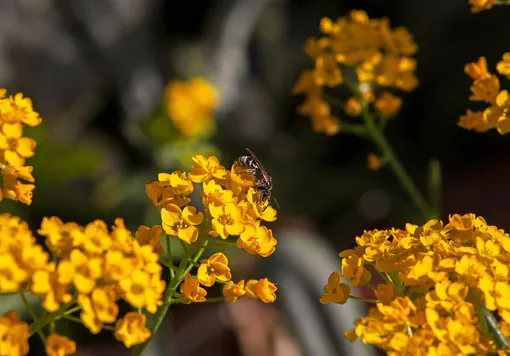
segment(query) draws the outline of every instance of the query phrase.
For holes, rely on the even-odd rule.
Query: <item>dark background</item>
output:
[[[467,108],[478,110],[480,106],[468,101],[470,80],[463,70],[465,64],[486,55],[491,72],[508,47],[510,8],[500,7],[474,15],[470,13],[467,0],[388,1],[244,0],[193,1],[121,0],[54,1],[48,0],[1,0],[0,5],[0,83],[11,94],[20,91],[34,100],[35,108],[44,119],[43,124],[32,132],[39,142],[35,157],[27,162],[35,167],[36,188],[32,207],[22,207],[15,203],[3,202],[0,209],[20,215],[36,229],[43,216],[57,215],[64,220],[84,224],[99,218],[112,225],[115,217],[123,217],[130,228],[147,223],[147,200],[143,184],[156,180],[162,166],[155,157],[156,148],[141,139],[136,128],[160,102],[165,84],[170,80],[202,75],[210,79],[220,93],[222,105],[216,113],[217,133],[212,141],[221,152],[221,162],[227,166],[248,147],[255,151],[273,177],[273,192],[281,207],[275,229],[295,228],[316,233],[333,247],[331,253],[350,247],[363,229],[401,227],[407,222],[424,223],[389,168],[372,173],[366,166],[366,155],[376,149],[371,143],[357,137],[341,134],[330,137],[313,133],[308,119],[297,115],[294,110],[303,98],[291,95],[291,89],[300,72],[312,64],[301,49],[307,37],[319,36],[318,25],[323,15],[335,19],[354,9],[365,9],[371,18],[389,17],[392,25],[408,27],[419,47],[417,75],[421,83],[414,92],[403,94],[402,113],[387,126],[387,137],[422,191],[426,192],[429,159],[438,158],[441,162],[444,186],[442,219],[447,220],[448,214],[472,212],[503,229],[509,229],[508,210],[510,171],[508,160],[510,138],[493,131],[484,134],[465,131],[455,124]],[[180,314],[191,318],[199,307],[191,307]],[[502,88],[508,88],[508,79],[501,78]]]

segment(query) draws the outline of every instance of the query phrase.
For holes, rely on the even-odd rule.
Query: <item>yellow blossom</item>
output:
[[[459,118],[458,126],[465,129],[470,130],[474,130],[478,132],[485,132],[492,128],[492,125],[489,125],[488,121],[485,117],[483,112],[477,111],[479,112],[474,112],[468,109],[465,114]]]
[[[398,113],[402,104],[402,100],[398,97],[394,96],[388,92],[383,92],[375,101],[374,105],[377,111],[383,116],[390,118],[395,117]]]
[[[276,293],[277,287],[271,282],[266,278],[258,280],[249,280],[246,284],[245,288],[246,296],[253,299],[257,299],[257,298],[261,300],[265,303],[270,303],[276,301]]]
[[[0,317],[0,356],[18,356],[27,355],[29,351],[28,339],[30,335],[29,330],[29,326],[26,322],[21,322],[16,311],[11,310],[4,315]]]
[[[194,277],[189,273],[185,277],[184,281],[181,285],[180,290],[182,294],[180,298],[182,303],[187,304],[194,302],[203,302],[207,299],[205,297],[207,294],[206,290],[201,287],[198,278]]]
[[[388,283],[386,284],[379,284],[378,283],[377,288],[374,292],[375,295],[382,303],[387,304],[393,300],[395,296],[395,287],[393,283]]]
[[[209,211],[213,219],[211,223],[214,230],[210,233],[216,236],[220,236],[222,239],[226,239],[230,235],[240,235],[245,229],[244,220],[245,212],[242,207],[243,206],[237,205],[233,202],[229,202],[222,206],[216,206],[212,204],[209,205]]]
[[[237,246],[244,249],[246,251],[251,254],[257,254],[263,257],[268,257],[275,251],[275,247],[277,243],[276,239],[273,236],[271,230],[264,226],[258,226],[254,224],[250,223],[245,225],[245,229],[239,236],[237,242]]]
[[[148,226],[140,225],[135,235],[136,240],[138,241],[141,246],[148,245],[152,246],[154,250],[157,254],[161,254],[163,249],[160,242],[160,238],[162,233],[162,227],[158,225],[155,225],[150,228],[146,227]]]
[[[57,311],[61,304],[68,303],[73,299],[73,297],[69,290],[72,279],[62,271],[57,270],[55,263],[50,263],[45,270],[37,270],[32,277],[32,282],[30,287],[33,295],[43,297],[42,305],[47,311],[52,312]]]
[[[76,346],[75,342],[64,336],[54,333],[53,333],[46,339],[46,352],[48,356],[65,356],[74,354],[76,351]]]
[[[118,284],[120,288],[124,293],[123,298],[135,308],[146,308],[150,313],[155,313],[157,309],[162,303],[161,299],[165,286],[165,282],[160,279],[160,273],[151,273],[141,268],[136,268],[128,278],[121,279]]]
[[[237,283],[235,283],[232,281],[228,281],[224,286],[222,292],[225,298],[225,301],[230,304],[235,302],[238,298],[244,296],[246,292],[244,289],[245,285],[245,282],[246,281],[242,280]]]
[[[488,79],[492,75],[488,72],[486,58],[482,56],[477,62],[469,63],[465,65],[464,70],[467,75],[473,80],[479,80]]]
[[[188,176],[192,182],[198,183],[202,183],[210,179],[225,179],[229,175],[229,171],[219,164],[219,160],[215,156],[211,156],[206,159],[203,155],[197,155],[191,158],[195,163],[191,171]]]
[[[347,285],[340,282],[340,277],[338,272],[332,272],[328,279],[328,283],[324,287],[324,294],[321,296],[320,301],[321,304],[337,303],[342,304],[346,303],[349,297],[350,293],[350,287]]]
[[[228,260],[226,256],[222,253],[216,253],[211,256],[204,262],[199,265],[197,272],[197,277],[199,281],[202,285],[210,287],[214,284],[217,279],[224,282],[228,281],[232,278],[228,264]]]
[[[213,121],[212,114],[219,104],[218,94],[211,84],[203,78],[199,77],[194,77],[189,82],[173,81],[168,84],[165,90],[164,101],[167,113],[171,120],[174,127],[182,134],[189,137],[207,134],[212,132],[213,128]]]
[[[201,192],[202,196],[202,200],[204,204],[204,206],[208,206],[208,204],[212,204],[216,206],[221,206],[229,202],[235,201],[234,200],[233,192],[231,190],[225,189],[220,185],[213,180],[209,180],[211,181],[202,183],[203,188]],[[234,177],[238,177],[240,175],[234,174]]]
[[[129,312],[122,317],[124,318],[118,320],[116,324],[114,334],[115,338],[123,342],[124,345],[128,348],[141,343],[145,342],[151,335],[150,331],[146,327],[146,317],[143,313]]]
[[[11,165],[18,167],[24,165],[26,158],[32,157],[34,154],[34,149],[36,145],[36,141],[34,139],[26,137],[22,137],[23,133],[23,127],[21,123],[5,123],[1,125],[0,136],[0,149],[3,153],[6,162]]]
[[[167,207],[161,210],[162,227],[168,235],[176,236],[183,241],[189,244],[196,241],[199,233],[196,225],[201,224],[204,215],[200,212],[197,213],[196,208],[191,206],[186,206],[182,211],[176,204],[168,204]]]
[[[355,117],[360,115],[362,111],[362,108],[361,104],[358,99],[354,97],[350,97],[347,101],[345,105],[345,109],[346,114],[352,117]]]
[[[470,88],[473,94],[469,98],[469,100],[474,101],[484,101],[488,103],[494,102],[498,93],[499,93],[500,85],[499,79],[495,75],[485,79],[476,80]]]
[[[508,52],[503,55],[502,61],[498,62],[496,66],[496,70],[497,70],[499,74],[507,76],[510,80],[510,52]]]

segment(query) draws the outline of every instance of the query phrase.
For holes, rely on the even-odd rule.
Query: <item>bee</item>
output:
[[[244,168],[242,171],[238,171],[237,173],[250,173],[254,177],[255,181],[254,187],[257,192],[259,192],[260,198],[263,203],[267,202],[271,197],[272,183],[272,179],[267,172],[262,164],[253,151],[248,148],[246,148],[250,155],[238,157],[234,162],[235,165],[238,165]],[[273,196],[273,200],[274,200],[278,208],[280,208],[279,204]],[[268,207],[266,206],[264,210]]]

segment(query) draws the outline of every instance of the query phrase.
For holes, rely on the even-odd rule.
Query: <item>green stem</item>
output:
[[[225,301],[225,297],[223,296],[221,297],[207,298],[205,302],[203,303],[209,303],[220,302]]]
[[[21,292],[19,293],[24,304],[26,308],[33,320],[34,325],[38,319],[37,316],[33,310],[31,306],[23,292]],[[41,339],[41,340],[45,346],[46,343],[46,339],[42,330],[38,330],[37,333]]]
[[[374,118],[370,111],[366,102],[363,102],[362,107],[363,105],[362,117],[365,123],[368,132],[373,141],[378,147],[384,157],[396,176],[400,181],[402,185],[417,207],[424,218],[427,219],[431,218],[433,214],[429,205],[421,193],[417,188],[414,183],[397,157],[383,133],[379,130],[375,124]]]
[[[77,323],[82,324],[82,320],[79,318],[67,315],[63,315],[62,318]],[[103,324],[102,329],[111,331],[115,331],[115,327],[110,325],[104,325]]]
[[[381,301],[377,299],[367,299],[351,295],[349,295],[349,299],[352,299],[361,301],[369,303],[380,303]]]
[[[171,265],[169,265],[167,261],[165,261],[162,259],[160,259],[159,262],[160,263],[170,270],[171,279],[172,278],[173,278],[177,269],[175,266]]]
[[[75,302],[73,301],[63,305],[55,312],[47,314],[39,318],[33,322],[30,326],[29,331],[31,337],[34,333],[38,333],[45,326],[67,314],[67,309]]]
[[[195,266],[196,266],[197,262],[202,255],[205,250],[205,249],[207,246],[209,241],[205,239],[202,245],[196,254],[194,258],[190,261],[191,263],[187,266],[185,270],[181,276],[181,278],[184,278],[189,271]]]
[[[154,323],[150,329],[151,337],[143,343],[137,345],[133,353],[133,356],[140,356],[154,335],[157,331],[163,320],[169,308],[173,301],[172,298],[178,286],[184,277],[183,272],[187,265],[190,255],[192,249],[184,248],[185,253],[174,276],[171,280],[163,296],[163,304],[156,313]]]
[[[168,264],[166,266],[170,271],[170,275],[171,279],[173,279],[175,275],[171,250],[171,246],[170,237],[167,233],[166,235],[167,253],[168,256],[167,257]]]
[[[231,242],[220,240],[209,240],[208,239],[209,243],[216,244],[224,246],[235,247],[237,247],[237,243],[235,242]]]

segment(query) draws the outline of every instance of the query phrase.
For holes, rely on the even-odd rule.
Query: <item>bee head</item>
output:
[[[269,200],[269,199],[271,195],[270,191],[265,189],[258,190],[260,195],[261,201],[265,202],[265,201]]]

